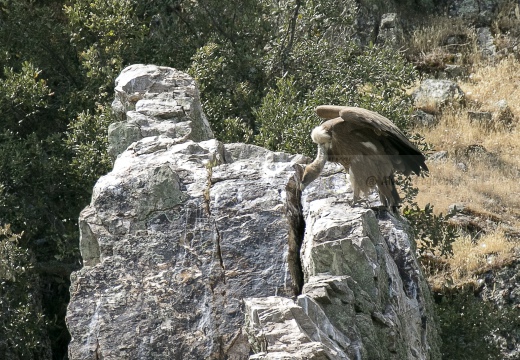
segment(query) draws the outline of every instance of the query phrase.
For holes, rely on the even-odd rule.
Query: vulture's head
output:
[[[318,166],[314,163],[311,163],[305,167],[304,173],[300,185],[301,192],[302,191],[313,181],[320,175],[322,169],[323,168]]]

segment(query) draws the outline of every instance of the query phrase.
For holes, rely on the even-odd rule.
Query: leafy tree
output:
[[[279,79],[276,88],[271,89],[263,99],[261,106],[255,109],[258,133],[255,139],[258,144],[273,149],[314,155],[315,148],[308,140],[310,131],[321,122],[314,113],[314,108],[321,104],[337,104],[364,107],[385,115],[402,128],[407,128],[411,106],[410,101],[404,89],[411,84],[415,77],[413,69],[405,63],[404,59],[392,49],[376,47],[360,48],[353,42],[346,42],[340,47],[331,44],[326,40],[322,39],[318,41],[309,40],[295,44],[292,55],[296,59],[291,64],[293,76]],[[324,58],[323,53],[329,54]]]
[[[511,306],[498,307],[492,303],[484,301],[468,289],[463,289],[455,293],[445,295],[439,299],[436,305],[443,341],[442,354],[444,359],[477,360],[502,360],[501,345],[493,335],[496,334],[508,338],[513,338],[518,335],[518,323],[514,320],[518,319],[518,310]]]
[[[39,2],[19,0],[15,1],[0,1],[0,113],[0,199],[0,226],[10,223],[14,232],[24,234],[15,241],[3,241],[3,271],[16,276],[16,280],[10,277],[2,278],[2,304],[0,317],[9,324],[1,335],[0,357],[8,359],[45,359],[63,356],[68,338],[65,328],[64,317],[68,295],[66,291],[70,272],[76,266],[79,254],[77,243],[78,234],[76,218],[83,204],[80,185],[70,170],[71,153],[63,142],[63,131],[67,129],[68,115],[83,104],[82,96],[75,96],[82,84],[68,36],[65,32],[62,1]],[[43,321],[41,314],[56,321]]]
[[[47,132],[49,124],[41,124],[40,117],[43,112],[49,108],[49,102],[52,92],[47,85],[44,79],[39,78],[41,71],[36,68],[29,62],[23,62],[21,69],[18,73],[12,68],[4,68],[4,78],[0,80],[0,93],[3,95],[0,99],[0,110],[3,115],[3,127],[17,134],[17,136],[22,137],[32,133],[38,133]]]
[[[22,234],[15,234],[11,231],[10,225],[0,227],[0,352],[5,359],[41,359],[50,358],[50,349],[46,339],[45,328],[46,320],[41,310],[39,280],[34,270],[30,252],[18,245]]]
[[[87,79],[83,93],[89,98],[101,104],[105,103],[112,94],[114,80],[127,63],[132,63],[138,60],[136,48],[143,42],[147,29],[146,25],[142,24],[134,13],[138,2],[134,0],[124,0],[112,1],[96,0],[92,1],[76,0],[69,5],[65,5],[64,9],[69,21],[69,29],[71,36],[71,42],[76,50],[84,73]]]
[[[192,65],[189,71],[192,76],[197,79],[201,93],[203,108],[208,117],[212,127],[218,138],[229,142],[236,141],[251,140],[254,123],[252,110],[261,100],[261,91],[258,84],[262,84],[261,77],[261,71],[252,65],[249,69],[243,69],[248,66],[248,61],[237,57],[231,46],[221,45],[214,43],[209,43],[204,46],[194,55]]]

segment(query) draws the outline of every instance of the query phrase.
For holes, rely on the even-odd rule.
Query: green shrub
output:
[[[461,292],[443,296],[436,306],[436,310],[438,317],[443,345],[442,350],[443,359],[472,360],[500,360],[504,359],[500,351],[500,347],[493,337],[495,333],[508,337],[518,336],[518,310],[506,307],[499,308],[489,302],[485,302],[468,290],[461,290]]]
[[[15,234],[11,231],[10,225],[0,227],[0,354],[6,359],[41,359],[50,358],[50,351],[45,328],[47,322],[41,311],[39,281],[33,267],[34,260],[28,250],[20,247],[19,242],[22,234]]]
[[[403,58],[389,49],[372,47],[365,49],[360,49],[353,43],[341,48],[332,47],[326,41],[317,43],[309,42],[295,46],[295,58],[301,59],[293,64],[293,72],[297,74],[280,78],[273,89],[263,98],[261,106],[254,110],[257,132],[254,143],[274,150],[301,153],[311,156],[315,153],[315,147],[310,140],[310,131],[322,121],[314,113],[314,108],[319,105],[328,104],[363,107],[381,113],[392,120],[399,126],[405,128],[409,125],[411,107],[410,100],[404,90],[415,79],[415,72],[410,66],[406,65]],[[322,56],[323,52],[329,53],[327,57]]]
[[[72,150],[74,154],[71,163],[71,170],[76,178],[83,184],[89,194],[100,175],[107,173],[111,169],[112,163],[107,151],[108,147],[108,126],[113,120],[112,114],[110,108],[100,106],[94,114],[89,111],[83,111],[74,119],[69,124],[66,141],[67,146]]]

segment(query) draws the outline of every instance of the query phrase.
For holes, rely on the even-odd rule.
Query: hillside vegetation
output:
[[[64,323],[70,272],[82,267],[78,246],[78,213],[89,202],[94,181],[110,170],[111,160],[107,153],[107,129],[110,123],[114,80],[124,67],[134,63],[152,63],[189,72],[198,82],[205,112],[218,139],[227,142],[249,142],[275,150],[313,155],[315,149],[309,138],[310,130],[321,121],[313,114],[316,104],[340,104],[365,107],[385,115],[410,134],[419,133],[424,139],[417,138],[422,148],[448,151],[447,161],[429,163],[431,176],[404,184],[408,219],[417,226],[420,251],[436,291],[452,290],[474,282],[482,271],[514,261],[520,222],[519,193],[514,190],[520,167],[517,121],[520,115],[518,96],[518,35],[520,31],[518,5],[513,1],[500,1],[490,25],[502,55],[489,59],[480,55],[473,22],[446,16],[442,1],[310,0],[269,1],[248,0],[150,1],[128,0],[12,1],[0,0],[0,213],[0,359],[64,359],[70,337]],[[409,93],[424,77],[437,76],[450,64],[462,64],[468,73],[458,80],[467,97],[467,108],[455,108],[436,114],[438,123],[431,127],[414,127],[411,115],[413,108]],[[506,100],[516,120],[506,127],[480,128],[467,120],[466,109],[483,110],[500,100]],[[375,30],[383,12],[398,11],[406,25],[399,45],[388,46],[377,40]],[[462,202],[472,213],[494,224],[477,234],[450,223],[447,206]],[[488,155],[468,158],[464,150],[473,145],[481,146]],[[455,33],[461,40],[456,50],[446,39]]]

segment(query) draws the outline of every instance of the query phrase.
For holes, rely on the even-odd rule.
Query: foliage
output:
[[[266,84],[273,84],[259,106],[254,109],[255,120],[256,144],[275,150],[304,153],[311,156],[315,151],[314,147],[308,140],[309,133],[321,120],[313,114],[314,107],[321,104],[338,104],[365,107],[379,112],[393,120],[398,126],[407,127],[411,105],[410,101],[404,90],[414,81],[416,75],[413,69],[395,49],[373,46],[362,48],[350,39],[352,34],[353,13],[356,3],[332,0],[321,2],[295,2],[295,6],[276,18],[282,30],[268,43],[269,51],[264,57]]]
[[[256,143],[274,150],[301,153],[312,155],[316,149],[308,140],[310,131],[321,121],[314,113],[314,108],[321,104],[341,104],[368,108],[381,113],[393,120],[399,126],[404,127],[408,126],[410,106],[409,100],[403,88],[410,84],[414,77],[413,69],[406,65],[401,57],[389,49],[372,47],[361,50],[353,42],[344,47],[329,47],[326,41],[311,43],[300,44],[295,48],[296,57],[307,61],[293,65],[295,75],[283,77],[278,80],[275,88],[271,89],[263,99],[261,106],[254,110],[256,118],[258,133],[255,139]],[[323,59],[321,54],[324,50],[331,56]]]
[[[19,246],[20,234],[15,234],[11,231],[10,226],[6,225],[0,228],[0,352],[5,358],[34,359],[47,358],[49,349],[46,343],[45,329],[46,321],[39,304],[39,284],[38,277],[33,268],[33,262],[29,251]]]
[[[74,203],[76,197],[75,190],[68,182],[67,176],[68,166],[68,160],[64,153],[63,146],[58,136],[50,136],[43,140],[38,140],[37,136],[33,134],[24,139],[19,139],[8,131],[0,135],[0,158],[9,160],[0,163],[0,182],[2,189],[0,200],[0,218],[9,220],[16,231],[24,231],[22,245],[38,250],[37,257],[43,261],[58,254],[58,244],[62,242],[64,234],[77,235],[76,220],[78,208]],[[67,253],[77,255],[75,240],[68,248]]]
[[[142,42],[147,31],[146,26],[140,23],[134,14],[137,1],[133,0],[118,0],[114,1],[94,0],[76,0],[69,5],[65,5],[64,10],[69,22],[71,42],[78,51],[80,62],[86,73],[89,95],[96,100],[104,102],[112,92],[112,85],[115,78],[123,68],[125,63],[132,62],[136,53],[135,48]]]
[[[426,204],[424,208],[420,207],[415,200],[419,190],[414,186],[410,177],[405,177],[399,174],[396,181],[404,195],[403,202],[405,205],[402,211],[403,216],[408,220],[415,234],[415,238],[417,243],[417,254],[421,259],[423,265],[427,271],[434,270],[433,268],[429,268],[427,259],[434,255],[447,256],[452,254],[452,244],[458,236],[456,229],[449,225],[448,220],[455,214],[444,214],[435,215],[432,204]],[[424,154],[431,152],[433,150],[430,144],[425,142],[424,137],[418,134],[415,134],[409,137]],[[428,176],[428,173],[422,173],[421,176]]]
[[[252,64],[248,70],[248,59],[241,58],[237,59],[231,46],[221,45],[214,43],[209,43],[199,49],[193,58],[193,62],[189,72],[197,81],[200,87],[203,108],[208,117],[213,130],[219,139],[227,142],[248,140],[236,136],[236,132],[226,127],[231,125],[247,138],[251,136],[253,120],[251,113],[252,107],[258,103],[260,98],[260,90],[251,84],[258,83],[257,78],[259,73]],[[226,134],[232,135],[229,138]]]
[[[66,142],[69,148],[73,150],[74,154],[71,164],[72,170],[77,178],[81,179],[87,184],[94,184],[100,175],[108,172],[111,165],[111,160],[108,155],[107,151],[108,145],[108,135],[107,130],[112,118],[111,110],[106,106],[100,107],[93,115],[89,110],[79,113],[78,116],[69,123]]]
[[[443,214],[436,215],[433,210],[433,205],[427,203],[424,208],[420,207],[415,200],[418,192],[418,188],[413,186],[411,177],[398,176],[397,181],[404,196],[403,202],[405,205],[402,211],[403,216],[407,219],[413,229],[417,246],[417,254],[422,261],[423,265],[427,271],[433,271],[434,269],[428,265],[428,259],[432,256],[447,256],[452,254],[452,244],[458,236],[457,230],[448,224],[448,219],[454,215],[452,214],[443,215]],[[424,147],[428,145],[423,143]]]
[[[42,127],[47,128],[50,124],[41,124],[40,117],[43,111],[49,107],[49,99],[52,94],[44,79],[40,78],[41,71],[28,62],[23,62],[19,73],[12,68],[4,67],[4,78],[0,79],[0,108],[3,118],[3,128],[9,129],[22,137],[42,129]]]
[[[471,360],[478,360],[503,359],[497,343],[493,341],[492,334],[497,333],[506,336],[517,333],[517,323],[511,320],[517,317],[517,310],[506,307],[499,308],[492,304],[477,297],[471,292],[463,292],[444,296],[435,307],[439,320],[443,343],[442,350],[444,359]]]
[[[420,258],[429,255],[438,254],[442,256],[447,256],[452,252],[451,246],[458,235],[455,229],[447,224],[447,220],[453,215],[449,214],[445,215],[441,214],[438,215],[434,214],[432,205],[428,204],[422,209],[416,204],[411,205],[406,205],[403,210],[403,215],[407,218],[415,232],[418,247],[417,251]]]

